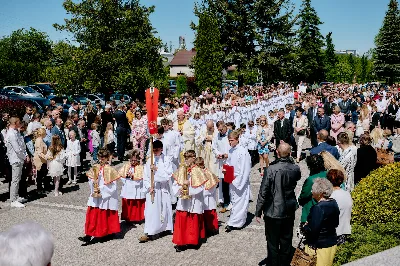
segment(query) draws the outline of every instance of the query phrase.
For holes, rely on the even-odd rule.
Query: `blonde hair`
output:
[[[369,110],[367,106],[366,105],[362,105],[360,113],[360,119],[363,120],[367,118],[369,114]]]
[[[383,129],[379,128],[375,127],[377,128],[375,128],[371,131],[370,136],[372,140],[373,145],[378,144],[379,140],[384,138],[383,132],[384,133]]]
[[[113,126],[111,122],[108,122],[106,128],[104,135],[104,147],[106,147],[108,142],[108,132],[109,130],[113,130]]]

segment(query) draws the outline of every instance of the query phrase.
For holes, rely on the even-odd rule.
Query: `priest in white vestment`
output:
[[[179,110],[177,113],[177,120],[174,124],[174,130],[179,131],[182,137],[183,151],[184,152],[188,150],[195,150],[195,129],[188,119],[186,119],[183,111]]]

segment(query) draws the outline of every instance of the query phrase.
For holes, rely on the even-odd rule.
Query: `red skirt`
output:
[[[124,220],[128,222],[139,222],[144,220],[146,218],[144,217],[145,203],[146,199],[130,199],[122,198],[122,207],[121,220]]]
[[[205,228],[207,232],[213,232],[218,231],[219,227],[218,222],[218,218],[217,213],[215,209],[211,210],[205,210],[204,212],[204,216]]]
[[[112,234],[120,232],[120,225],[119,218],[117,210],[104,210],[97,207],[91,207],[89,206],[87,210],[86,216],[85,229],[85,235],[95,237],[103,237]]]
[[[199,214],[182,211],[177,210],[175,218],[174,229],[172,242],[178,246],[191,245],[198,245],[201,239],[205,238],[205,233],[204,218],[203,214]]]

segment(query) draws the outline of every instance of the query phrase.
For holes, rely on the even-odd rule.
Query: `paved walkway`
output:
[[[84,229],[86,205],[89,188],[86,182],[80,183],[76,186],[64,186],[64,195],[56,197],[51,194],[27,203],[24,209],[11,209],[8,202],[0,202],[0,231],[5,230],[13,225],[27,221],[35,221],[41,224],[53,233],[56,245],[52,265],[108,266],[113,265],[203,265],[256,265],[266,257],[267,252],[264,231],[264,224],[257,223],[254,216],[257,195],[261,182],[261,177],[255,166],[251,175],[251,189],[254,201],[250,203],[248,219],[248,224],[243,230],[226,233],[223,229],[228,218],[229,213],[218,215],[221,222],[220,234],[208,239],[207,243],[203,244],[199,250],[188,250],[177,254],[173,247],[172,236],[168,236],[149,243],[139,244],[137,239],[143,234],[143,224],[134,227],[121,223],[122,231],[118,238],[108,242],[83,247],[77,237],[82,236]],[[310,174],[303,160],[300,164],[302,171],[302,179],[298,184],[296,191],[298,195],[305,178]],[[0,195],[8,192],[8,185],[0,185]],[[296,214],[296,224],[298,224],[301,210],[299,209]],[[298,240],[296,235],[292,241],[295,246]]]

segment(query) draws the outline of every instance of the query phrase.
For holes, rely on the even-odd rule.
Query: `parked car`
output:
[[[88,98],[82,95],[74,95],[73,94],[72,99],[75,101],[82,104],[84,106],[86,106],[89,100]]]
[[[33,84],[28,86],[34,89],[39,92],[46,97],[55,93],[54,89],[45,84]]]
[[[105,106],[105,102],[104,98],[102,99],[99,95],[93,94],[88,94],[87,97],[92,103],[94,106],[98,101],[101,105],[103,107]]]
[[[59,96],[51,95],[47,97],[50,100],[54,100],[56,104],[56,105],[60,105],[63,106],[64,109],[69,109],[71,106],[71,98],[67,96]],[[66,103],[64,105],[64,99],[67,99]]]
[[[169,89],[171,93],[176,93],[177,89],[177,85],[176,80],[169,80]]]
[[[43,95],[39,92],[38,92],[32,88],[28,86],[7,86],[3,88],[6,89],[8,89],[14,91],[15,93],[24,97],[43,97]]]
[[[124,103],[130,103],[132,100],[130,96],[125,94],[115,93],[111,95],[110,99],[111,101],[115,101],[117,105],[121,103],[121,99],[123,98],[124,99]]]

